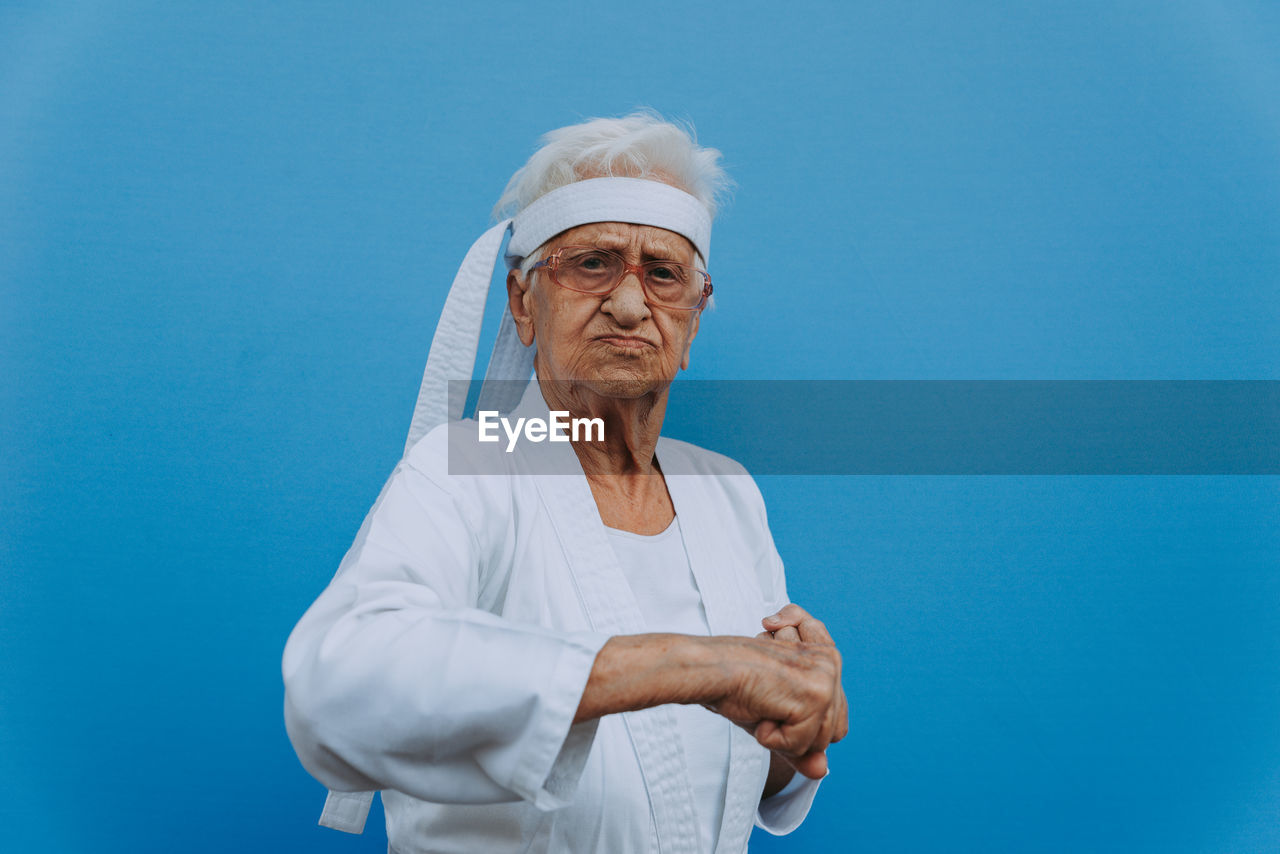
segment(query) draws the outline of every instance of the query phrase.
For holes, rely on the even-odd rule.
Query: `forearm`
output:
[[[597,655],[575,717],[575,723],[606,715],[671,703],[715,703],[730,690],[732,677],[730,639],[697,637],[675,634],[647,634],[611,637]],[[784,789],[797,772],[792,764],[775,751],[770,753],[771,765],[762,795],[766,798]]]
[[[833,645],[726,636],[700,637],[672,634],[615,636],[607,640],[594,659],[574,717],[575,723],[613,714],[668,704],[701,703],[751,733],[761,745],[782,754],[801,774],[818,779],[826,773],[825,749],[833,738],[843,737],[843,706],[839,688],[839,657]]]
[[[732,690],[733,667],[728,648],[736,639],[672,634],[644,634],[611,637],[597,655],[575,717],[575,723],[607,715],[667,704],[715,703]]]

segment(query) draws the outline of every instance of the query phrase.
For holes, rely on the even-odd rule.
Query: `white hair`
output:
[[[546,193],[571,183],[589,178],[617,176],[657,179],[672,184],[698,198],[713,216],[731,187],[731,180],[719,164],[721,153],[716,149],[699,146],[691,126],[682,126],[664,119],[654,111],[645,109],[620,118],[597,118],[548,132],[542,138],[543,144],[512,177],[494,209],[495,218],[513,216]],[[522,273],[535,262],[539,252],[535,252],[521,262]]]

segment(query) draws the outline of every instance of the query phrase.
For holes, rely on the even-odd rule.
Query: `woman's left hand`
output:
[[[757,637],[789,642],[817,643],[836,646],[825,625],[798,605],[788,604],[777,613],[761,620],[764,630]],[[790,780],[793,769],[790,763],[775,751],[767,784],[764,792],[765,798],[781,789]],[[839,723],[831,742],[839,741],[848,731],[848,706],[845,694],[841,686],[838,702],[837,716]]]

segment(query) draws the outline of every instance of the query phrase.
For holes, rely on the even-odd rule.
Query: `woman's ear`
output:
[[[518,270],[513,270],[508,272],[506,283],[508,292],[508,306],[516,325],[518,334],[521,341],[526,347],[531,345],[534,340],[534,328],[532,315],[529,310],[530,296],[529,289],[530,283],[528,279],[520,274]]]
[[[688,370],[690,362],[690,352],[693,341],[696,337],[699,327],[701,311],[700,309],[693,319],[693,323],[691,331],[686,343],[681,363],[681,370]]]

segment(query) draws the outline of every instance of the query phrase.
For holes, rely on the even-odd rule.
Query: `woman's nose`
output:
[[[633,271],[626,271],[622,280],[609,296],[602,307],[614,316],[618,323],[633,324],[643,320],[649,316],[650,312],[643,286],[638,276]]]

